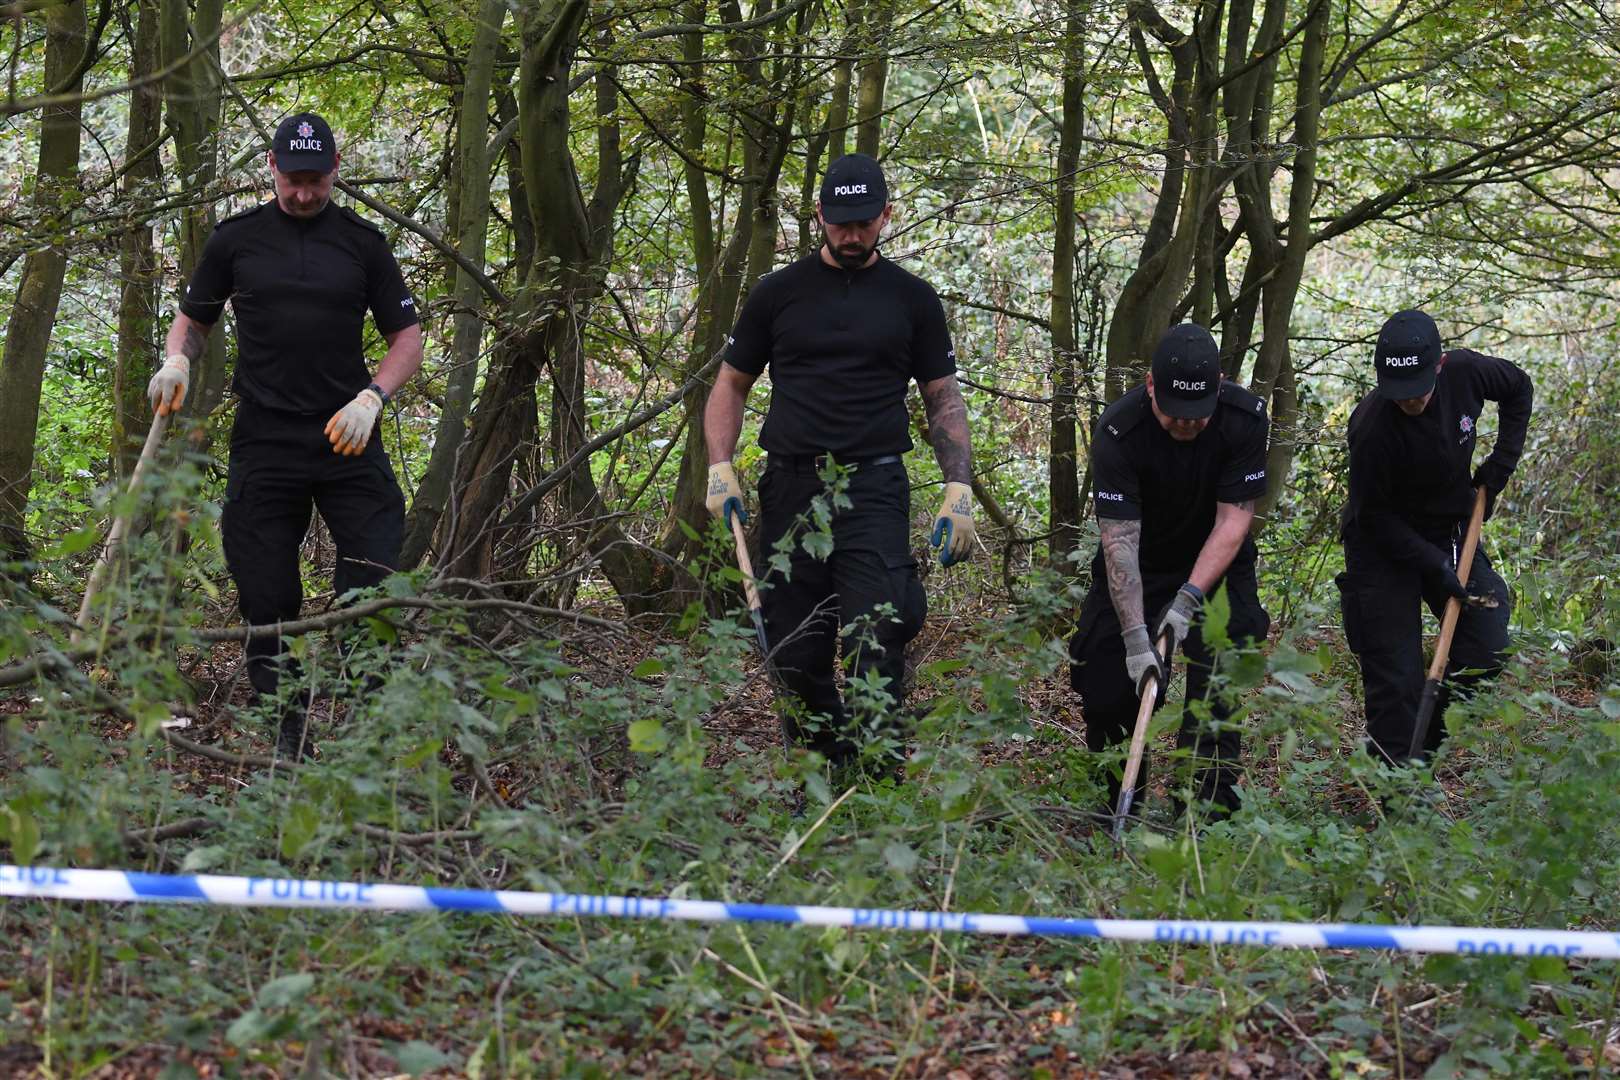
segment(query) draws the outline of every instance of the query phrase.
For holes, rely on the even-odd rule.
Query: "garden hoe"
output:
[[[1446,604],[1432,662],[1429,668],[1416,715],[1409,752],[1409,758],[1416,758],[1423,750],[1449,654],[1463,602],[1452,596]],[[1476,490],[1474,506],[1456,567],[1456,576],[1463,587],[1467,585],[1487,505],[1487,492],[1483,486]]]
[[[94,598],[102,586],[118,550],[121,546],[135,510],[134,494],[138,491],[150,464],[155,458],[170,422],[170,413],[154,415],[143,447],[131,475],[127,490],[130,497],[125,510],[114,519],[102,551],[91,572],[83,599],[75,621],[78,628],[74,635],[75,639],[88,627],[89,612]]]
[[[1144,682],[1138,714],[1136,719],[1112,825],[1112,835],[1116,841],[1122,839],[1126,820],[1132,807],[1135,783],[1140,770],[1149,723],[1159,691],[1159,679],[1150,675]],[[1160,635],[1155,646],[1162,657],[1166,650],[1169,634]],[[1170,661],[1167,657],[1162,660],[1162,669],[1167,669]]]

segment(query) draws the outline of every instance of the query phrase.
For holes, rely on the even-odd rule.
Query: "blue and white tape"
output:
[[[703,922],[755,922],[858,929],[1046,936],[1282,948],[1372,949],[1481,955],[1620,958],[1620,934],[1588,931],[1176,920],[1077,919],[991,914],[738,903],[647,897],[455,889],[400,885],[212,875],[169,875],[0,864],[0,895],[89,901],[198,903],[229,906],[500,913],[535,916],[652,919]]]

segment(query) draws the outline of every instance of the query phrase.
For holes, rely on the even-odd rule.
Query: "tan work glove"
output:
[[[940,551],[940,565],[947,567],[970,558],[976,537],[976,530],[971,516],[973,497],[970,485],[959,482],[947,482],[944,499],[935,519],[930,545]]]
[[[743,492],[731,461],[722,461],[709,466],[707,492],[705,504],[711,514],[722,519],[729,525],[731,514],[735,513],[739,521],[746,523],[749,517],[743,506]]]
[[[356,395],[355,399],[338,411],[328,422],[324,429],[335,452],[347,456],[355,456],[364,452],[383,405],[382,398],[369,387]]]
[[[181,353],[172,353],[165,357],[164,363],[149,380],[147,394],[155,415],[164,416],[177,413],[184,401],[189,385],[190,362],[187,356]]]

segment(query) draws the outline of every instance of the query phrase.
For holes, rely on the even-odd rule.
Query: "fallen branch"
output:
[[[52,647],[30,659],[0,668],[0,687],[22,684],[40,676],[62,671],[121,647],[180,639],[206,644],[262,638],[296,636],[349,624],[390,609],[423,609],[439,611],[505,610],[545,618],[567,620],[616,633],[625,633],[622,623],[581,613],[498,598],[463,600],[419,596],[374,598],[308,618],[268,625],[242,625],[209,630],[191,630],[184,627],[126,628],[106,642],[63,652]]]

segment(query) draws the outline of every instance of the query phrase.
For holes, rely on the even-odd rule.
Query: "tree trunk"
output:
[[[1077,443],[1077,401],[1075,304],[1076,222],[1076,184],[1083,130],[1084,96],[1082,45],[1086,20],[1080,0],[1070,0],[1065,28],[1062,79],[1062,108],[1056,168],[1052,285],[1050,312],[1052,355],[1049,465],[1050,547],[1053,563],[1061,570],[1068,566],[1068,555],[1078,547],[1081,514]]]
[[[120,236],[120,292],[117,351],[113,398],[116,406],[110,451],[117,481],[121,487],[134,467],[152,414],[144,389],[157,364],[157,306],[161,275],[151,227],[142,220]],[[161,136],[162,86],[156,82],[137,87],[132,93],[129,109],[122,194],[126,206],[132,209],[153,202],[161,185],[161,160],[157,149]],[[137,0],[137,21],[131,71],[133,81],[158,69],[158,0]]]
[[[161,0],[160,58],[165,67],[179,62],[195,48],[212,41],[202,54],[169,74],[162,83],[169,125],[174,135],[178,181],[182,191],[200,196],[215,182],[222,88],[218,73],[218,36],[224,0],[197,0],[194,18],[186,0]],[[193,364],[184,414],[194,418],[206,417],[220,404],[225,384],[225,335],[211,334],[202,357]],[[179,278],[183,282],[190,280],[215,222],[212,200],[202,199],[180,212]]]
[[[1296,376],[1289,346],[1290,321],[1311,244],[1310,215],[1315,195],[1321,98],[1320,86],[1331,7],[1330,0],[1314,0],[1314,10],[1306,23],[1298,70],[1294,140],[1297,146],[1291,180],[1287,242],[1277,271],[1264,287],[1263,338],[1251,389],[1271,401],[1272,436],[1267,459],[1268,490],[1258,509],[1256,522],[1263,524],[1281,496],[1294,455],[1298,410]]]
[[[859,68],[856,128],[856,151],[877,158],[881,157],[881,128],[888,70],[886,38],[892,23],[893,13],[892,0],[869,0],[869,9],[866,13],[863,55]]]
[[[415,567],[426,553],[448,501],[457,456],[463,444],[482,353],[484,319],[479,314],[485,299],[479,283],[463,268],[455,272],[456,309],[452,352],[443,409],[428,465],[414,497],[401,556],[402,567]],[[501,0],[484,0],[479,13],[475,36],[465,66],[456,152],[457,250],[482,270],[490,208],[490,163],[486,156],[489,106],[495,56],[508,6]]]
[[[80,66],[86,45],[87,27],[83,0],[71,0],[43,9],[46,26],[45,86],[73,97],[71,101],[43,109],[37,173],[31,208],[51,239],[46,246],[27,255],[6,332],[4,354],[0,358],[0,558],[25,559],[31,553],[25,526],[46,358],[67,264],[67,242],[72,233],[70,218],[79,201],[78,178],[82,78],[62,85]]]

